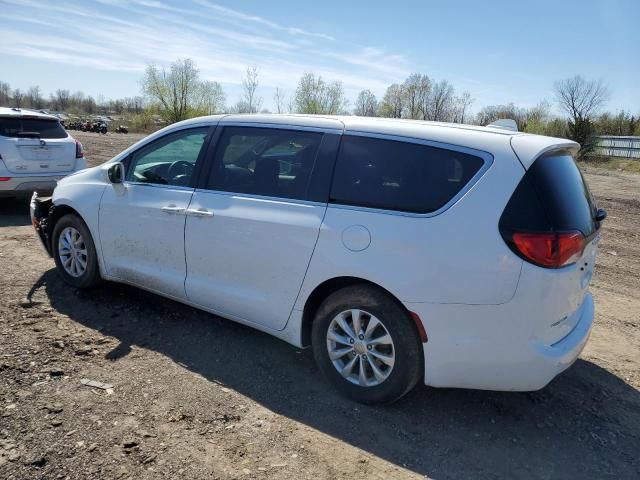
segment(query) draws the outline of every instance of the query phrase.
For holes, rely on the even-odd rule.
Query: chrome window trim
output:
[[[328,203],[283,197],[266,196],[253,194],[249,194],[200,188],[196,188],[194,193],[212,194],[221,195],[240,199],[244,199],[273,204],[280,204],[304,206],[315,206],[326,207]]]
[[[484,163],[476,173],[459,192],[440,208],[432,212],[425,213],[409,212],[405,211],[345,204],[336,202],[329,201],[329,208],[333,207],[343,209],[390,215],[420,218],[428,218],[437,216],[443,213],[460,200],[484,175],[493,163],[494,157],[491,153],[484,151],[458,145],[424,139],[420,138],[371,132],[355,131],[345,131],[343,135],[350,136],[368,137],[372,138],[418,144],[448,150],[456,151],[478,157],[482,159]],[[339,153],[336,162],[337,163],[339,157]]]
[[[162,189],[170,189],[193,192],[196,189],[193,187],[189,187],[174,185],[139,182],[125,181],[121,183],[124,186],[139,186],[152,187]]]

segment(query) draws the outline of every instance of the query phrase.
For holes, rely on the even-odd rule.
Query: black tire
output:
[[[77,288],[86,289],[93,287],[100,282],[100,277],[96,249],[92,237],[88,228],[82,219],[78,216],[74,214],[68,214],[61,217],[56,223],[53,230],[51,249],[52,253],[58,272],[65,282]],[[66,227],[72,227],[80,233],[84,241],[87,252],[86,267],[85,271],[79,276],[75,277],[66,272],[59,255],[59,246],[60,236]]]
[[[366,285],[354,285],[338,290],[325,299],[318,309],[312,325],[312,342],[315,361],[319,368],[337,389],[351,399],[364,404],[384,404],[394,402],[410,391],[423,377],[423,356],[422,347],[416,327],[406,311],[397,301],[380,289]],[[337,370],[329,356],[327,345],[327,334],[333,319],[340,313],[354,308],[365,311],[378,318],[384,325],[392,339],[395,352],[395,362],[389,376],[379,384],[374,386],[362,386],[352,383],[341,375]]]

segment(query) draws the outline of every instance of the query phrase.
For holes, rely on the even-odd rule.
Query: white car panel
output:
[[[293,307],[314,249],[326,206],[309,203],[197,190],[188,210],[210,212],[212,216],[188,216],[185,230],[187,267],[186,292],[191,301],[224,315],[230,315],[276,330],[283,328]]]
[[[131,183],[125,183],[120,185],[108,185],[101,199],[99,221],[100,240],[106,274],[111,278],[137,285],[143,285],[157,292],[168,294],[175,298],[185,298],[184,283],[186,276],[184,233],[185,217],[184,213],[188,207],[194,189]]]

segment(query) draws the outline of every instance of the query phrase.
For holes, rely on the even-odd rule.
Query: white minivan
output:
[[[86,168],[86,163],[81,144],[69,135],[57,117],[32,110],[25,109],[0,107],[0,196],[14,196],[29,195],[35,190],[43,192],[53,190],[58,180],[71,173]]]
[[[265,331],[299,347],[311,345],[319,367],[337,388],[356,401],[382,404],[400,398],[420,381],[432,386],[521,391],[540,389],[575,361],[588,339],[595,311],[588,287],[593,273],[600,225],[607,213],[597,209],[573,157],[580,145],[567,140],[520,133],[506,129],[401,120],[299,115],[222,115],[194,119],[174,124],[144,139],[106,163],[60,180],[51,198],[32,198],[32,222],[63,279],[77,288],[93,287],[102,279],[130,284]]]

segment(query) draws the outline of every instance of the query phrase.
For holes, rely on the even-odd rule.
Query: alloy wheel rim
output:
[[[326,340],[329,357],[333,365],[343,378],[353,384],[364,387],[371,387],[379,385],[385,381],[392,372],[395,362],[395,348],[391,336],[382,321],[370,313],[359,309],[350,309],[341,312],[332,319],[327,332]]]
[[[65,227],[61,233],[58,240],[58,255],[62,266],[66,273],[76,278],[81,276],[85,273],[87,266],[88,254],[85,242],[83,237],[78,230],[73,227]]]

